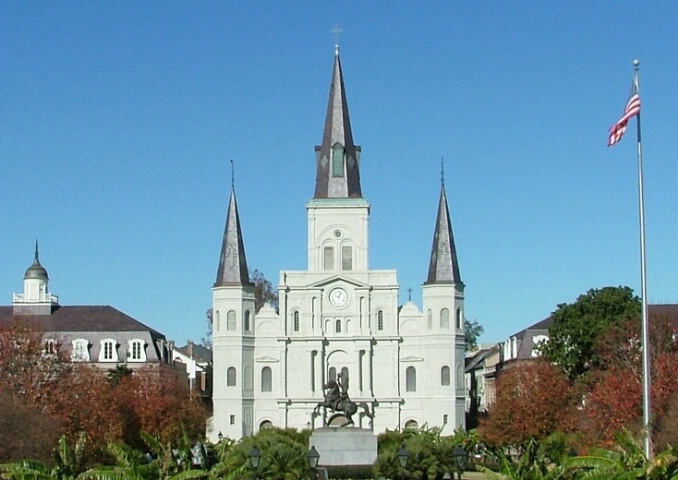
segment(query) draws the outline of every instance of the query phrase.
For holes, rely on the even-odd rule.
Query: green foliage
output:
[[[456,471],[452,454],[456,446],[462,446],[470,454],[475,450],[477,443],[476,433],[469,434],[460,430],[455,432],[454,436],[442,436],[440,427],[431,428],[423,427],[419,430],[389,431],[383,433],[378,436],[378,456],[374,466],[374,478],[382,477],[396,479],[403,477],[421,479],[432,478],[442,478],[444,474]],[[397,456],[398,451],[402,446],[408,451],[408,461],[405,469],[400,466]]]
[[[549,328],[549,341],[541,347],[542,354],[549,360],[559,365],[571,379],[579,378],[593,369],[600,368],[602,361],[596,349],[596,344],[610,326],[621,324],[640,315],[641,307],[640,300],[629,287],[605,287],[601,289],[591,289],[584,295],[579,296],[573,304],[560,304],[553,314],[553,322]]]
[[[53,464],[49,465],[43,462],[25,460],[15,463],[0,465],[0,471],[3,471],[3,478],[12,479],[53,479],[68,480],[73,479],[84,470],[87,435],[81,434],[77,439],[73,447],[69,443],[66,435],[61,436],[53,454]]]
[[[464,331],[466,350],[471,351],[477,349],[478,345],[478,340],[480,336],[484,331],[484,327],[476,320],[470,321],[472,320],[464,319]]]
[[[227,440],[222,440],[216,447],[218,462],[211,469],[211,475],[228,480],[249,480],[253,477],[254,473],[249,461],[249,454],[254,445],[258,448],[261,454],[260,464],[256,472],[258,478],[264,478],[268,480],[295,480],[310,477],[311,473],[306,457],[308,446],[309,431],[299,432],[289,429],[270,428],[262,430],[255,436],[244,437],[238,444]]]

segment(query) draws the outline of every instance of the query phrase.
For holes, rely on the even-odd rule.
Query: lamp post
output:
[[[409,453],[404,446],[401,446],[396,455],[401,469],[401,480],[405,480],[405,469],[407,465],[409,457]]]
[[[463,471],[466,464],[468,458],[468,454],[464,448],[458,445],[454,449],[451,455],[456,467],[457,467],[458,479],[461,480]]]
[[[219,430],[218,437],[218,441],[220,442],[222,441],[224,437],[222,432],[220,431]]]
[[[313,444],[307,454],[307,460],[310,468],[311,468],[313,475],[313,480],[317,480],[317,466],[319,462],[320,455]]]
[[[257,476],[257,472],[259,467],[261,458],[261,454],[259,450],[256,446],[253,446],[248,456],[250,464],[253,470],[253,479],[256,480]]]

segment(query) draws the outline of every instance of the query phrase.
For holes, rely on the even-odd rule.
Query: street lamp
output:
[[[307,460],[310,467],[313,473],[313,480],[317,480],[317,471],[316,471],[320,456],[314,445],[313,445],[307,454]]]
[[[409,457],[409,453],[405,448],[404,446],[401,446],[396,455],[400,466],[401,468],[401,479],[404,480],[405,476],[404,471],[407,465]]]
[[[468,454],[464,448],[459,445],[457,445],[454,449],[451,455],[457,468],[458,475],[458,479],[461,480],[463,471],[466,464],[468,458]]]
[[[218,437],[218,441],[220,442],[222,441],[224,437],[222,432],[220,431],[219,430]]]
[[[259,467],[261,458],[261,454],[259,450],[256,446],[253,446],[248,456],[250,464],[254,472],[253,478],[256,480],[257,476],[257,472]]]

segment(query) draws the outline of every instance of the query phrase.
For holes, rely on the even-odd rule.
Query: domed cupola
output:
[[[41,264],[39,258],[38,243],[36,239],[34,260],[32,265],[26,271],[24,277],[24,290],[23,294],[14,294],[13,299],[14,313],[22,315],[43,315],[50,314],[54,306],[58,306],[58,298],[50,293],[48,288],[49,278],[47,271]]]
[[[41,280],[45,282],[49,280],[48,274],[45,268],[40,264],[39,257],[39,253],[37,239],[36,241],[34,261],[32,265],[27,269],[23,280]]]

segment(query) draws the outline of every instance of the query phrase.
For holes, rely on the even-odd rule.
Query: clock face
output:
[[[348,299],[348,295],[346,291],[342,288],[337,287],[330,291],[329,296],[329,300],[332,305],[336,307],[341,307],[347,304]]]

